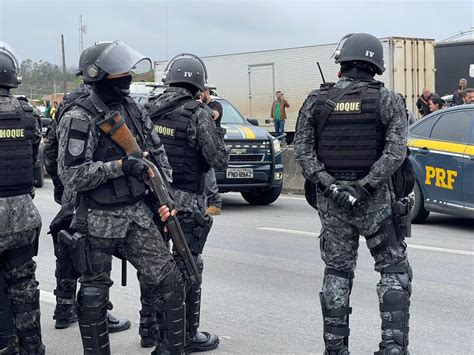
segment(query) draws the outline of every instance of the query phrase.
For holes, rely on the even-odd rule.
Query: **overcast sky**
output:
[[[201,56],[322,44],[338,42],[344,34],[354,32],[368,32],[378,37],[400,36],[444,39],[458,32],[467,30],[474,26],[474,0],[415,0],[321,1],[247,0],[194,1],[136,0],[124,1],[102,0],[89,1],[63,0],[58,1],[24,0],[0,0],[0,39],[12,45],[23,59],[44,60],[57,64],[61,62],[60,35],[64,33],[66,45],[66,62],[68,66],[77,66],[79,51],[79,15],[83,14],[83,23],[88,27],[84,37],[84,47],[90,46],[96,41],[122,39],[139,51],[155,60],[167,59],[181,52],[192,52]]]

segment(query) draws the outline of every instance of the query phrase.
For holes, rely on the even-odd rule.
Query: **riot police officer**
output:
[[[38,239],[41,227],[41,216],[32,201],[33,187],[33,168],[38,155],[39,146],[41,139],[41,130],[39,119],[27,101],[13,97],[10,91],[21,83],[20,69],[21,61],[13,48],[4,42],[0,42],[0,270],[5,276],[5,282],[14,320],[15,332],[19,342],[20,354],[45,354],[45,348],[41,339],[39,294],[38,283],[35,278],[36,263],[33,259],[38,250]],[[9,312],[1,311],[0,322],[4,327],[8,322]]]
[[[56,329],[65,329],[72,323],[77,321],[77,316],[74,307],[76,296],[76,292],[77,280],[80,275],[74,268],[73,263],[67,246],[58,239],[58,234],[61,230],[70,229],[76,198],[76,194],[68,189],[64,192],[64,187],[58,175],[57,167],[58,149],[57,126],[65,112],[74,106],[77,99],[87,97],[92,89],[91,84],[85,81],[72,92],[64,97],[56,113],[55,118],[48,128],[44,150],[45,167],[54,184],[54,197],[56,202],[62,205],[60,210],[53,220],[50,226],[50,231],[52,236],[56,261],[56,268],[55,273],[57,286],[54,292],[56,299],[56,305],[54,313],[55,325]],[[107,316],[109,333],[119,332],[129,329],[131,325],[130,320],[117,318],[108,311]],[[80,56],[77,76],[83,76],[83,68],[87,65],[86,60],[92,60],[86,54],[92,48],[87,48]]]
[[[168,63],[163,80],[166,87],[164,93],[150,103],[149,108],[150,114],[163,143],[173,171],[173,181],[171,185],[174,191],[174,196],[179,218],[189,246],[195,258],[196,263],[202,274],[203,266],[202,253],[206,239],[212,224],[212,217],[205,215],[205,208],[203,196],[203,173],[211,168],[222,169],[228,165],[229,153],[224,143],[225,130],[216,126],[209,111],[204,109],[202,101],[198,100],[201,92],[205,90],[207,75],[206,67],[200,58],[192,54],[179,54]],[[200,315],[201,288],[194,285],[187,287],[186,299],[187,333],[186,352],[199,352],[211,350],[217,348],[220,339],[216,335],[198,331]],[[142,315],[141,327],[143,330],[153,325]]]
[[[158,227],[153,221],[155,213],[146,203],[147,187],[143,179],[148,167],[141,156],[126,156],[124,149],[112,140],[113,135],[103,133],[97,123],[107,118],[120,116],[136,138],[140,148],[153,154],[164,171],[171,176],[171,170],[164,150],[146,111],[136,105],[128,95],[131,81],[131,72],[150,71],[151,61],[134,50],[121,40],[110,43],[98,43],[87,52],[87,66],[83,68],[84,79],[92,83],[92,90],[89,96],[76,100],[75,105],[64,114],[58,126],[59,149],[58,170],[61,181],[77,195],[78,203],[71,227],[78,231],[71,237],[76,243],[72,251],[75,264],[82,268],[76,306],[85,354],[110,354],[110,349],[106,315],[108,306],[109,287],[113,284],[109,276],[112,254],[119,253],[138,270],[140,286],[149,291],[150,302],[158,316],[157,346],[152,354],[183,354],[185,335],[183,295],[184,282],[171,254],[168,250]]]
[[[382,45],[378,39],[368,34],[356,33],[344,37],[335,53],[336,63],[341,63],[340,80],[335,84],[323,84],[320,89],[310,93],[300,110],[295,138],[296,159],[301,166],[305,177],[317,187],[317,207],[322,225],[320,244],[322,258],[326,265],[320,298],[324,323],[325,355],[348,355],[349,317],[351,310],[349,301],[357,258],[360,234],[366,238],[368,248],[375,260],[375,269],[382,275],[377,287],[382,323],[382,338],[377,355],[397,355],[408,354],[408,325],[412,272],[408,261],[404,237],[408,236],[409,207],[406,201],[398,202],[392,177],[404,160],[406,152],[406,137],[407,123],[405,109],[399,96],[373,79],[384,72]]]

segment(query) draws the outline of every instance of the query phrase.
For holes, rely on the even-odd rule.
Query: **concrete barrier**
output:
[[[293,146],[289,146],[287,150],[283,152],[282,161],[284,168],[283,186],[283,190],[285,193],[304,194],[304,179],[302,173],[301,168],[295,159],[294,154],[294,150]]]

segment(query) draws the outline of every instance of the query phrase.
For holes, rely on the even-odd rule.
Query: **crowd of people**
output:
[[[467,80],[464,77],[459,80],[458,88],[453,92],[451,102],[445,100],[439,95],[430,91],[429,88],[424,88],[416,103],[416,106],[420,115],[423,117],[433,112],[435,112],[444,108],[454,106],[474,103],[474,88],[469,88]]]

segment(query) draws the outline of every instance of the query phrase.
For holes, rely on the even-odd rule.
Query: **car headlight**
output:
[[[275,154],[279,154],[281,151],[281,147],[279,139],[273,138],[273,149],[275,153]]]

